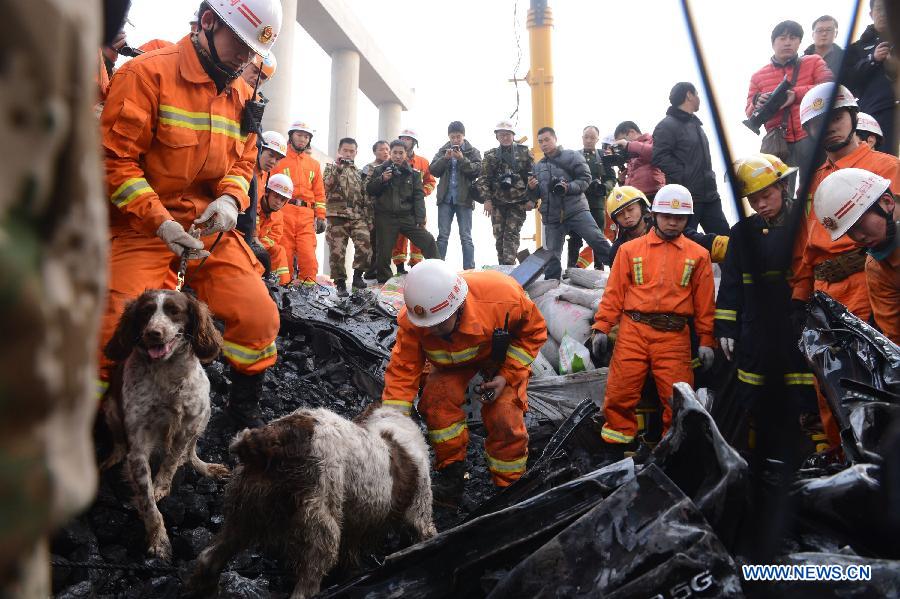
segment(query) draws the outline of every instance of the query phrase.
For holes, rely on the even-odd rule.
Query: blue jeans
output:
[[[437,245],[440,258],[445,259],[454,216],[456,216],[463,255],[463,269],[475,269],[474,246],[471,235],[472,218],[473,208],[445,202],[438,205],[438,232]]]
[[[560,257],[564,240],[567,233],[575,233],[585,241],[594,251],[595,264],[601,263],[608,264],[610,244],[603,235],[597,223],[589,211],[585,210],[565,219],[562,223],[544,224],[544,238],[543,245],[554,254],[545,270],[545,279],[559,279],[561,275],[561,268]]]

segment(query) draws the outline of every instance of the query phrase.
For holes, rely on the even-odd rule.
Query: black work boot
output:
[[[265,425],[260,415],[259,404],[262,389],[264,373],[253,375],[248,375],[232,370],[231,374],[232,384],[229,398],[225,408],[225,412],[239,428],[257,428]]]
[[[397,263],[399,264],[395,264],[396,268],[396,273],[397,275],[406,274],[407,272],[403,263]]]
[[[365,289],[367,286],[363,278],[363,273],[362,269],[358,269],[354,271],[352,282],[352,289]]]
[[[444,507],[457,508],[460,504],[464,491],[465,481],[468,476],[465,462],[455,462],[444,468],[436,472],[433,477],[432,484],[433,502]]]
[[[363,274],[363,278],[368,280],[372,280],[377,279],[377,273],[375,269],[370,269],[372,270],[366,270]]]
[[[346,284],[346,280],[342,279],[340,280],[336,280],[334,281],[337,292],[339,297],[345,297],[349,295]]]

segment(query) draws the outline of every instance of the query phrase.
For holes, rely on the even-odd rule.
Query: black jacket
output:
[[[823,58],[834,76],[835,80],[837,80],[845,53],[845,51],[837,44],[833,44],[831,49]],[[812,44],[802,53],[805,55],[811,55],[816,53],[814,44]]]
[[[558,224],[581,212],[590,210],[584,193],[591,181],[591,173],[582,153],[564,149],[558,145],[559,152],[552,158],[545,156],[534,166],[534,175],[538,182],[538,186],[529,192],[529,197],[533,199],[541,198],[542,202],[539,210],[546,224]],[[556,178],[564,179],[569,183],[564,196],[557,196],[551,193],[552,181]]]
[[[877,62],[872,58],[873,51],[881,42],[886,40],[882,39],[874,29],[874,25],[869,25],[857,41],[849,46],[846,53],[847,66],[842,81],[858,99],[860,111],[873,115],[894,106],[893,84],[885,67],[887,61]]]
[[[413,216],[416,224],[424,224],[426,215],[421,173],[405,163],[399,166],[401,173],[394,176],[386,183],[382,180],[383,171],[394,163],[389,160],[376,168],[366,179],[366,190],[369,195],[374,198],[374,209],[377,214],[389,216]]]
[[[670,106],[665,117],[656,127],[653,133],[653,146],[652,164],[664,172],[667,184],[680,184],[688,189],[696,203],[721,202],[717,189],[714,173],[711,166],[709,143],[699,118],[676,107]]]

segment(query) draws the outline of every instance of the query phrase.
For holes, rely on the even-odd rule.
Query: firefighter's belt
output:
[[[864,271],[866,259],[866,254],[861,250],[853,250],[824,261],[814,267],[814,275],[815,279],[830,283],[834,283],[845,279],[854,274]]]
[[[626,315],[630,317],[633,321],[649,325],[653,328],[664,331],[680,331],[687,325],[687,317],[673,314],[661,313],[645,313],[633,311],[626,311]]]
[[[309,202],[302,200],[296,199],[292,199],[288,202],[291,204],[302,207],[307,207],[311,208],[315,207],[313,202]]]

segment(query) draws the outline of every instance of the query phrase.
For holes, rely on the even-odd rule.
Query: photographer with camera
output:
[[[338,154],[335,162],[326,165],[323,173],[326,196],[326,215],[327,221],[326,240],[329,250],[330,274],[341,297],[348,294],[346,282],[346,251],[349,239],[353,239],[354,249],[352,288],[363,289],[367,286],[363,279],[363,272],[370,262],[371,246],[369,231],[369,223],[372,219],[372,209],[364,190],[360,171],[354,164],[358,146],[355,140],[349,137],[339,140]]]
[[[545,271],[545,279],[559,279],[561,275],[560,257],[564,238],[567,233],[573,232],[586,241],[593,251],[595,262],[607,264],[610,245],[590,213],[585,191],[592,180],[590,170],[582,154],[557,145],[557,135],[552,127],[542,127],[538,132],[538,145],[545,156],[534,166],[534,173],[528,180],[529,197],[533,200],[541,199],[540,211],[544,226],[544,246],[554,254]]]
[[[652,164],[653,144],[653,138],[651,134],[643,134],[637,124],[632,121],[623,121],[614,130],[615,145],[627,154],[626,172],[624,181],[624,185],[637,188],[647,196],[648,200],[652,200],[656,193],[666,182],[664,173],[658,168]]]
[[[817,54],[799,56],[798,52],[804,32],[802,26],[797,22],[788,20],[777,24],[771,32],[771,43],[773,54],[768,63],[751,76],[745,110],[746,115],[752,119],[755,111],[770,117],[764,122],[766,134],[762,141],[761,152],[774,154],[787,163],[803,169],[816,168],[810,163],[816,150],[814,140],[808,137],[800,123],[799,106],[806,92],[817,84],[832,80],[833,76],[824,59]],[[785,93],[777,96],[773,93],[785,79],[794,84]],[[789,196],[793,197],[797,176],[789,179]],[[779,105],[766,107],[770,101],[778,103],[780,99]]]
[[[438,222],[439,235],[436,241],[440,258],[445,259],[454,216],[456,216],[463,257],[463,269],[468,270],[475,269],[474,246],[471,234],[473,199],[470,184],[477,178],[481,171],[481,153],[465,139],[465,126],[459,121],[452,121],[448,127],[449,141],[442,146],[436,154],[429,167],[432,174],[440,178],[437,188]]]
[[[602,233],[605,226],[605,205],[607,196],[616,183],[616,174],[612,165],[605,158],[603,153],[596,148],[599,140],[599,130],[596,126],[590,125],[584,128],[582,134],[583,148],[582,152],[591,174],[592,179],[585,192],[590,212]],[[570,232],[568,242],[568,255],[567,266],[585,268],[589,265],[592,258],[592,252],[584,252],[580,255],[582,240],[577,234]],[[601,263],[595,263],[595,268],[602,269]]]
[[[533,155],[525,145],[514,143],[515,133],[512,123],[508,121],[501,121],[494,129],[495,136],[500,145],[485,152],[481,173],[475,184],[484,203],[484,214],[491,216],[493,232],[499,265],[515,265],[520,242],[520,232],[528,211],[534,209],[535,203],[528,198],[526,184],[534,163]]]
[[[369,207],[372,212],[372,217],[369,221],[370,250],[370,262],[366,270],[363,274],[363,279],[376,279],[375,256],[374,248],[377,247],[376,238],[376,221],[378,217],[377,213],[374,213],[374,203],[366,191],[366,186],[369,175],[374,172],[375,168],[388,161],[390,156],[390,149],[389,142],[385,140],[378,140],[373,144],[372,149],[374,160],[361,168],[360,172],[363,184],[363,191],[367,196],[367,200]]]
[[[405,143],[397,139],[390,143],[390,160],[375,168],[367,178],[366,190],[373,199],[375,213],[379,215],[376,221],[376,271],[378,283],[383,285],[391,276],[391,256],[393,247],[398,234],[402,234],[421,249],[424,259],[437,258],[437,248],[434,238],[425,228],[426,212],[421,172],[410,165],[407,159],[407,152]]]

